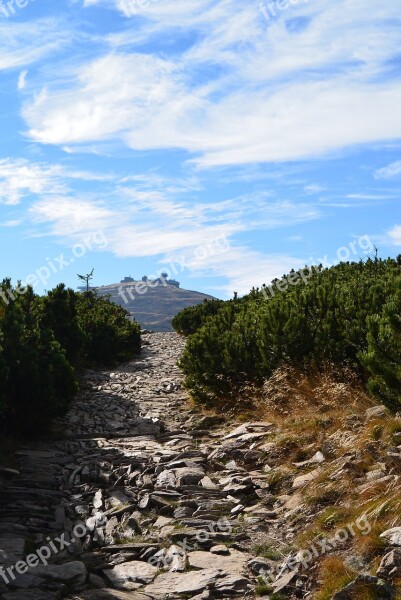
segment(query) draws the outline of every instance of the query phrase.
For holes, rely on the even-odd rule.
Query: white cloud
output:
[[[391,195],[387,194],[381,194],[359,193],[351,193],[353,194],[348,194],[347,193],[346,198],[352,199],[371,200],[380,200],[387,199],[391,197]]]
[[[272,280],[287,273],[293,268],[300,268],[306,264],[304,260],[285,254],[264,254],[239,245],[232,244],[226,251],[217,251],[205,252],[205,257],[203,261],[196,260],[196,248],[194,253],[184,254],[182,260],[191,271],[194,278],[205,276],[227,279],[227,283],[219,288],[226,297],[232,297],[234,292],[242,295],[249,292],[252,287],[260,287],[264,284],[270,284]],[[173,258],[163,261],[167,266],[175,262]],[[175,274],[179,278],[180,272]],[[179,259],[176,264],[180,264]]]
[[[325,191],[327,189],[326,188],[318,184],[312,184],[305,186],[304,189],[307,193],[311,193],[313,194]]]
[[[112,53],[77,67],[74,82],[55,90],[49,81],[25,107],[23,112],[31,138],[42,143],[59,144],[72,151],[75,144],[82,146],[119,140],[135,150],[173,148],[182,149],[190,153],[195,164],[201,167],[298,160],[319,156],[354,145],[389,141],[401,136],[401,84],[386,75],[387,66],[401,42],[401,30],[397,27],[398,9],[394,3],[381,4],[368,0],[347,0],[298,3],[267,24],[256,3],[248,5],[235,0],[164,0],[156,2],[141,3],[140,18],[127,19],[125,30],[108,36],[107,40],[113,47]],[[136,43],[152,42],[157,49],[157,41],[173,32],[192,34],[192,41],[183,51],[146,53],[131,52]],[[308,26],[295,33],[285,25],[287,20],[302,15],[307,18]],[[104,2],[86,0],[86,6]],[[198,69],[208,77],[197,78]]]
[[[0,223],[0,226],[8,228],[15,227],[19,226],[22,222],[22,220],[14,219],[16,220],[11,220]]]
[[[43,166],[38,164],[30,163],[23,159],[0,159],[0,203],[11,205],[18,204],[25,195],[32,194],[37,195],[48,192],[59,193],[65,190],[64,184],[60,181],[60,166]]]
[[[5,20],[0,18],[0,37],[2,45],[2,50],[0,54],[0,71],[24,66],[32,64],[42,59],[68,42],[71,38],[71,33],[65,25],[65,23],[63,29],[59,28],[58,23],[53,19],[42,19],[34,21],[24,22],[18,22],[13,19]]]
[[[267,194],[241,196],[223,201],[191,204],[177,199],[177,191],[166,191],[163,178],[146,181],[144,176],[131,177],[138,185],[116,183],[115,191],[103,199],[94,201],[81,194],[60,196],[52,195],[33,203],[28,213],[34,224],[40,226],[41,235],[53,236],[64,243],[73,243],[90,231],[101,230],[108,242],[106,250],[118,258],[137,257],[161,257],[161,264],[172,262],[185,265],[187,272],[196,275],[207,273],[211,276],[222,277],[228,280],[226,293],[233,289],[243,294],[254,283],[262,284],[298,264],[298,260],[282,255],[266,255],[252,250],[235,241],[238,234],[248,231],[284,228],[320,217],[319,212],[309,205],[274,200]],[[214,247],[215,240],[227,240],[230,246],[227,252],[213,252],[200,259],[196,249]],[[183,189],[177,186],[182,194]]]
[[[401,160],[392,163],[382,168],[375,171],[374,176],[377,179],[386,179],[397,176],[397,175],[401,174]]]
[[[392,245],[399,246],[401,246],[401,225],[395,225],[394,227],[387,232],[387,237],[389,241]]]
[[[113,180],[116,176],[110,175],[70,170],[58,164],[48,164],[34,163],[24,159],[18,159],[6,158],[0,160],[0,204],[15,205],[20,203],[23,198],[32,195],[58,195],[67,193],[69,189],[68,180],[73,180],[78,179],[84,181],[108,181]]]
[[[28,72],[26,69],[19,74],[17,87],[19,91],[20,90],[23,90],[26,86],[26,79]]]
[[[123,139],[132,149],[179,148],[200,155],[193,161],[203,167],[269,161],[286,161],[316,156],[353,144],[374,142],[401,136],[401,114],[398,110],[401,100],[401,84],[357,85],[341,78],[331,82],[302,84],[293,83],[275,91],[264,89],[253,91],[251,105],[248,90],[239,91],[212,103],[205,87],[192,91],[185,85],[182,74],[170,62],[150,57],[109,55],[85,67],[78,76],[79,84],[75,90],[54,95],[44,89],[23,112],[30,127],[29,135],[36,141],[57,144],[72,144],[118,138]]]

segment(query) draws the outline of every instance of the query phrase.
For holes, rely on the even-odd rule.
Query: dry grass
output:
[[[331,600],[333,594],[340,590],[352,581],[353,581],[356,575],[349,567],[346,567],[341,558],[337,556],[332,556],[326,558],[321,561],[319,574],[320,578],[320,589],[316,595],[314,600]]]
[[[343,562],[347,555],[353,554],[360,557],[374,574],[387,546],[380,534],[384,531],[401,524],[401,491],[400,462],[397,456],[390,456],[389,452],[397,453],[396,447],[401,445],[401,418],[388,416],[372,418],[366,421],[365,410],[374,404],[351,373],[336,373],[328,369],[323,373],[306,374],[294,368],[282,367],[266,382],[257,400],[258,416],[275,424],[274,434],[268,440],[276,445],[270,451],[269,464],[273,466],[270,483],[273,494],[290,490],[288,475],[295,477],[316,468],[318,464],[299,466],[294,464],[309,460],[319,450],[326,459],[320,465],[321,473],[298,492],[302,494],[305,510],[297,518],[300,523],[307,518],[307,524],[294,540],[298,549],[305,549],[323,538],[333,539],[338,530],[343,529],[349,532],[348,538],[340,543],[321,559],[318,591],[313,600],[330,600],[333,594],[355,578],[356,574]],[[361,587],[354,593],[355,600],[370,600],[375,597],[373,589],[366,585]],[[377,473],[378,481],[367,474],[373,472]],[[401,590],[396,599],[401,600]]]
[[[372,400],[368,397],[352,372],[345,370],[338,371],[332,367],[328,366],[323,373],[311,372],[307,374],[292,366],[283,366],[275,370],[273,374],[264,384],[258,399],[258,408],[266,416],[270,415],[274,418],[282,418],[286,423],[288,418],[304,416],[305,412],[311,416],[318,406],[321,422],[329,421],[332,411],[343,418],[346,413],[355,413],[359,414],[367,408],[372,405]]]

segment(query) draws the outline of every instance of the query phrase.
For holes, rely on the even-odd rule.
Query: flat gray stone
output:
[[[221,569],[227,573],[241,573],[245,571],[249,557],[242,553],[231,548],[228,555],[221,555],[216,559],[216,555],[209,552],[198,551],[190,552],[187,557],[189,565],[194,568],[203,569],[210,569],[215,568],[217,564],[219,569]]]
[[[302,487],[317,478],[321,472],[321,468],[318,468],[306,474],[296,477],[293,482],[293,486],[291,486],[295,489],[298,489]]]
[[[118,565],[110,569],[102,571],[107,578],[116,588],[130,590],[137,589],[139,585],[150,583],[156,577],[158,570],[157,568],[144,561],[130,561]]]
[[[207,585],[216,584],[217,580],[225,575],[223,571],[216,569],[205,569],[197,572],[195,571],[181,574],[172,572],[160,574],[151,585],[146,586],[144,592],[157,600],[162,599],[167,594],[197,594],[203,591]]]
[[[85,564],[79,561],[74,561],[58,565],[42,565],[35,567],[32,571],[33,574],[44,579],[55,581],[63,583],[72,588],[78,588],[84,585],[86,581],[88,573]]]

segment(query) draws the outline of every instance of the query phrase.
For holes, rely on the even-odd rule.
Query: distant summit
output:
[[[164,272],[165,273],[161,273],[161,277],[154,280],[150,280],[146,275],[142,277],[141,281],[144,282],[148,282],[152,283],[158,282],[162,284],[163,284],[164,280],[166,284],[171,285],[172,285],[179,288],[181,283],[173,279],[168,279],[168,274]],[[137,283],[135,279],[130,276],[126,276],[125,278],[119,282],[121,283]]]
[[[108,295],[112,301],[124,307],[144,329],[161,332],[173,331],[171,322],[175,315],[185,308],[202,303],[205,299],[212,300],[213,296],[193,291],[182,289],[179,282],[173,279],[168,279],[167,273],[162,273],[159,278],[152,280],[145,276],[137,280],[130,276],[125,277],[118,283],[95,288],[99,295]]]

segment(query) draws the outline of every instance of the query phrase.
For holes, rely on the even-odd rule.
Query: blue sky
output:
[[[383,257],[401,254],[401,14],[398,0],[379,3],[371,0],[280,0],[280,5],[238,0],[13,0],[0,3],[0,104],[0,213],[1,275],[23,280],[40,272],[36,290],[51,289],[61,280],[76,288],[77,275],[94,269],[97,286],[118,281],[124,276],[154,275],[167,268],[184,286],[222,297],[244,292],[290,270],[323,258],[335,263],[339,248],[349,248],[350,259],[365,255],[366,244],[358,242],[367,235]]]

